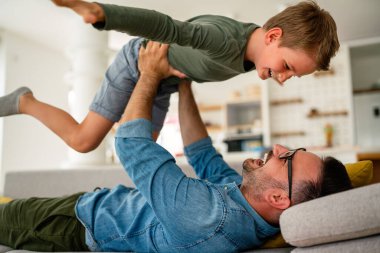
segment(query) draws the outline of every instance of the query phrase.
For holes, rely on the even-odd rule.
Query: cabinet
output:
[[[225,136],[224,141],[228,147],[227,149],[229,152],[234,151],[260,151],[263,146],[263,137],[262,114],[261,100],[244,100],[242,101],[230,102],[226,104],[225,108],[226,112],[225,119]]]
[[[215,132],[219,132],[221,136],[220,139],[227,145],[226,152],[243,151],[261,151],[263,147],[263,140],[262,105],[262,101],[258,99],[241,100],[229,101],[222,105],[199,105],[202,117],[207,126],[209,132],[211,136],[215,136]]]
[[[368,41],[362,41],[354,43],[350,46],[350,52],[351,74],[352,79],[355,126],[355,143],[361,147],[378,147],[380,142],[380,138],[378,131],[380,128],[380,51],[380,38],[376,38]]]

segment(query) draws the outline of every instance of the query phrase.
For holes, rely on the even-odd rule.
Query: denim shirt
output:
[[[176,164],[171,154],[151,139],[152,127],[150,120],[138,119],[122,124],[119,128],[116,135],[116,148],[121,162],[126,171],[136,185],[136,189],[119,185],[112,189],[103,189],[95,192],[87,193],[80,197],[76,206],[76,213],[78,218],[86,228],[86,242],[91,251],[177,252],[237,252],[260,246],[266,238],[279,232],[279,228],[271,226],[251,207],[242,194],[238,186],[243,178],[234,170],[228,166],[213,147],[210,138],[205,138],[186,147],[185,152],[199,179],[190,178],[186,176]]]

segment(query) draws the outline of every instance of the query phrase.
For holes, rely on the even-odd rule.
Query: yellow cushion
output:
[[[6,197],[0,196],[0,204],[2,204],[10,202],[12,199],[8,197]]]
[[[354,163],[345,164],[346,169],[350,179],[353,187],[358,187],[362,186],[367,185],[372,181],[373,175],[373,165],[372,161],[366,160]],[[286,247],[290,246],[285,241],[280,233],[266,241],[261,247],[262,248],[278,248]]]
[[[268,239],[261,247],[262,248],[283,248],[288,247],[291,245],[286,243],[281,233],[278,234]]]
[[[362,186],[367,185],[372,181],[373,175],[373,165],[372,161],[366,160],[364,161],[357,162],[355,163],[345,164],[345,166],[351,181],[353,187],[358,187]]]

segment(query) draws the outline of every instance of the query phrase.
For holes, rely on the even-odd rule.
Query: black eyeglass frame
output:
[[[292,189],[292,160],[297,151],[302,150],[302,151],[306,151],[306,149],[304,148],[296,148],[298,149],[293,149],[279,155],[278,158],[279,159],[286,159],[288,163],[288,185],[289,191],[288,196],[289,194],[289,198],[291,201]]]

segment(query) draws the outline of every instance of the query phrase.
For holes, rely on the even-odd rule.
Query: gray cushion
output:
[[[97,187],[105,187],[112,188],[118,184],[122,184],[131,187],[135,187],[132,181],[124,170],[120,164],[116,166],[108,166],[96,168],[68,169],[58,169],[27,171],[15,171],[7,172],[5,178],[4,195],[8,197],[17,198],[26,198],[35,196],[42,197],[55,197],[85,191],[92,191]],[[186,175],[191,177],[195,177],[194,169],[187,164],[179,164],[179,165]],[[242,168],[240,162],[230,163],[230,166],[236,169],[240,173]]]
[[[378,253],[380,250],[380,235],[376,235],[374,236],[357,239],[352,240],[333,243],[325,244],[309,247],[301,248],[297,248],[290,252],[292,253],[355,253],[359,252],[374,253]]]
[[[352,239],[376,234],[380,234],[380,183],[371,185],[324,197],[297,205],[286,210],[280,217],[280,223],[282,234],[286,242],[292,245],[300,247],[309,246],[337,241]]]
[[[0,245],[0,253],[11,251],[12,249],[6,246],[2,245]]]

